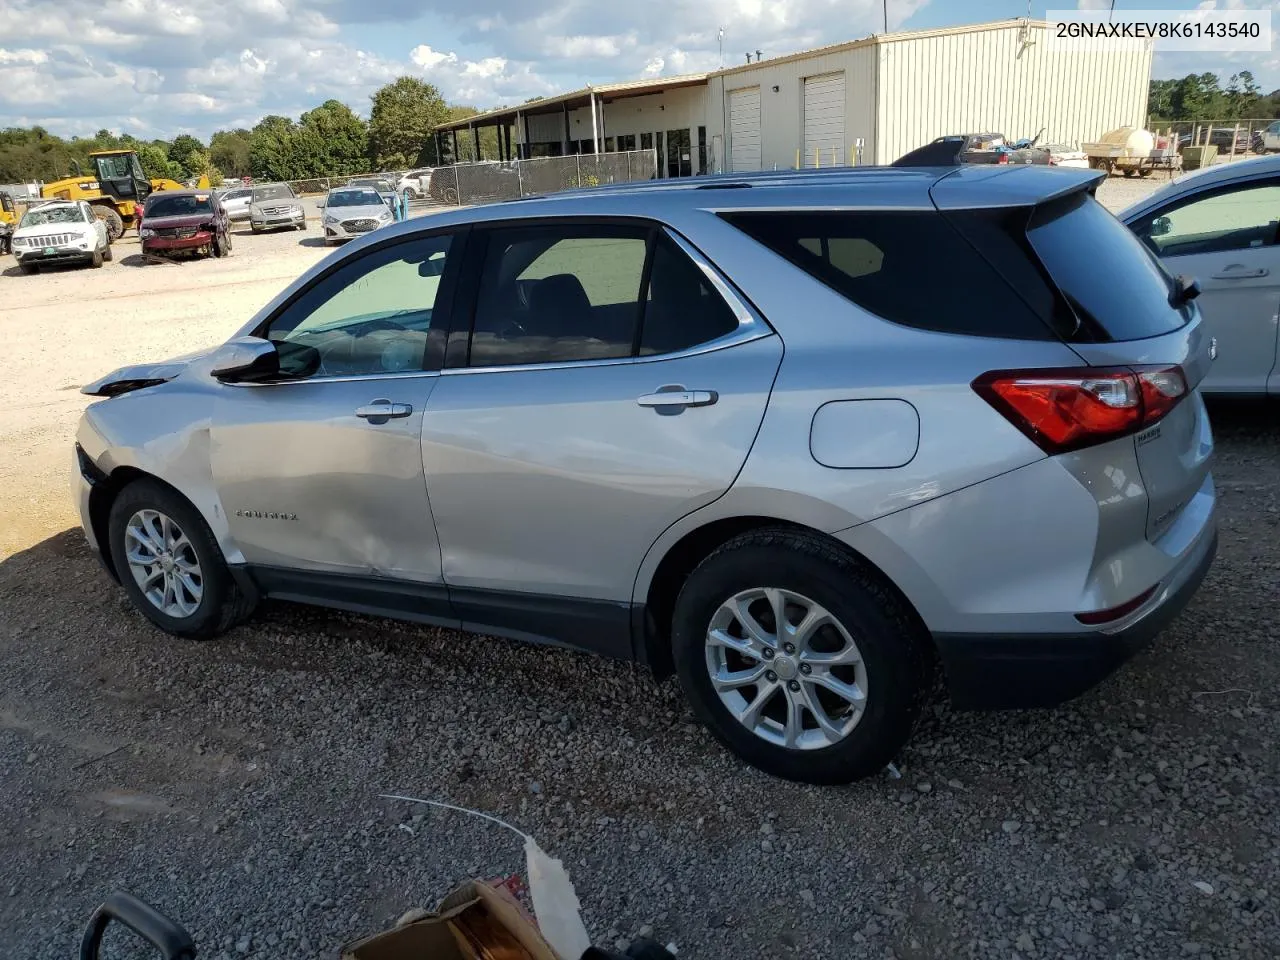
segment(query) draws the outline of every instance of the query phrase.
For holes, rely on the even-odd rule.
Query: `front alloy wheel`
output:
[[[741,591],[722,604],[714,615],[707,632],[706,665],[713,688],[726,708],[746,729],[769,743],[795,750],[823,749],[842,741],[861,720],[867,700],[867,673],[857,644],[836,618],[821,605],[799,593],[772,587]]]
[[[170,517],[156,510],[144,509],[133,514],[125,526],[125,549],[130,571],[142,594],[157,610],[174,619],[187,619],[198,610],[204,594],[204,579],[199,559],[191,542],[178,524]]]

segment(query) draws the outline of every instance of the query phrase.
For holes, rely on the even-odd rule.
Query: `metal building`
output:
[[[762,60],[706,74],[601,85],[440,126],[437,136],[478,140],[477,128],[498,125],[501,158],[656,148],[660,176],[853,164],[885,164],[941,135],[996,131],[1012,138],[1031,137],[1043,130],[1043,142],[1086,142],[1124,124],[1145,125],[1152,55],[1151,49],[1061,53],[1048,49],[1048,23],[1023,18],[951,28],[898,32]]]
[[[1145,125],[1152,51],[1060,53],[1048,49],[1047,23],[1020,19],[952,28],[886,34],[722,70],[708,77],[708,130],[713,145],[724,139],[727,171],[855,163],[887,163],[940,135],[998,131],[1013,138],[1034,136],[1043,129],[1046,142],[1085,142],[1123,124]]]

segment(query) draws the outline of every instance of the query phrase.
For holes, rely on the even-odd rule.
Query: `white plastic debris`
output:
[[[580,903],[561,861],[550,856],[540,848],[533,837],[500,819],[484,813],[438,801],[395,795],[379,795],[384,799],[407,801],[460,812],[492,822],[522,837],[525,842],[526,870],[534,914],[543,936],[559,957],[578,958],[591,947],[591,942],[580,916]]]
[[[1207,895],[1211,895],[1214,893],[1214,889],[1212,885],[1205,881],[1195,881],[1192,885],[1203,894]]]
[[[885,771],[891,779],[898,780],[903,778],[900,771],[895,764],[891,762],[885,766]]]

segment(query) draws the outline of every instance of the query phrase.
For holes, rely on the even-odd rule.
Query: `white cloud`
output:
[[[1082,10],[1106,10],[1111,9],[1111,0],[1077,0],[1077,9]],[[1206,2],[1215,2],[1215,0],[1206,0]]]
[[[453,64],[457,62],[457,55],[451,52],[445,53],[435,51],[429,46],[424,44],[413,48],[410,52],[410,59],[416,64],[426,70],[434,68],[442,64]]]

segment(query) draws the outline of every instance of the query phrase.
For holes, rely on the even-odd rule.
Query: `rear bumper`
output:
[[[1085,632],[1075,635],[1007,635],[935,634],[934,639],[946,673],[952,704],[960,709],[1012,709],[1056,706],[1077,697],[1102,681],[1145,645],[1185,608],[1205,577],[1217,552],[1217,530],[1211,528],[1134,620],[1112,632]]]

